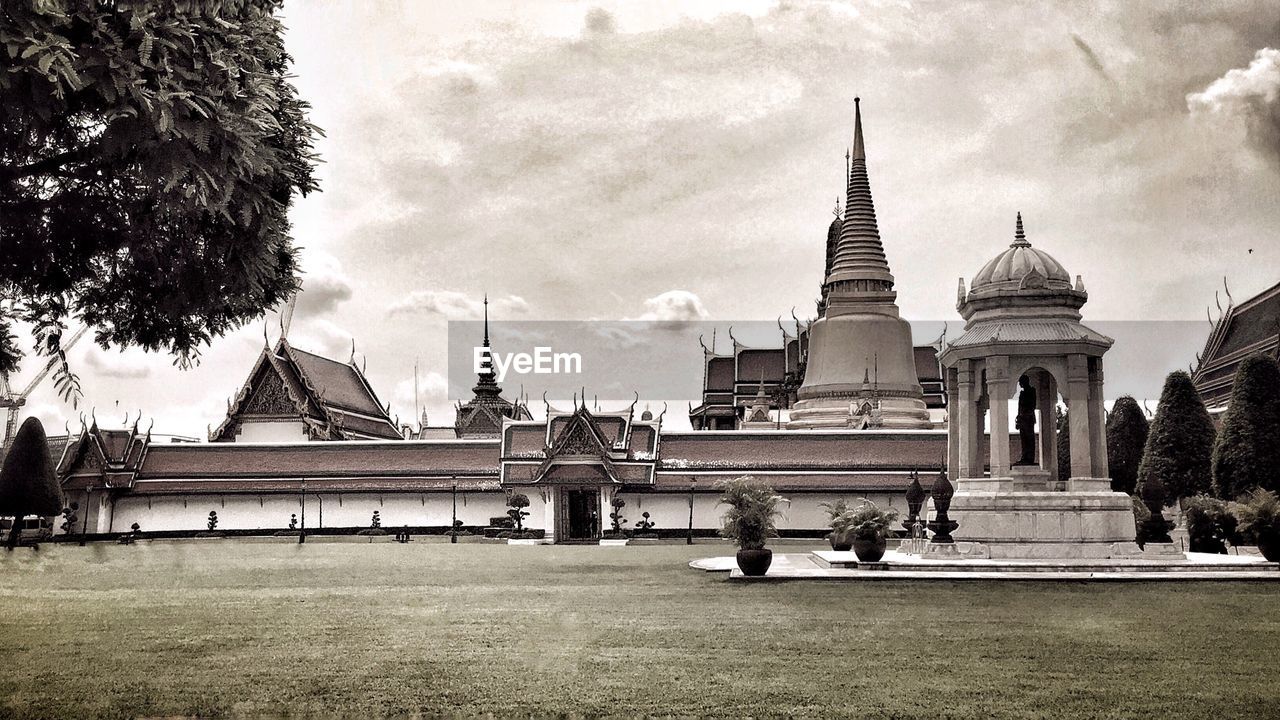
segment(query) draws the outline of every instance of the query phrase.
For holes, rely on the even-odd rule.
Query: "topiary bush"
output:
[[[622,525],[626,522],[626,518],[621,514],[626,505],[625,500],[615,495],[610,503],[612,510],[609,516],[612,523],[612,531],[614,535],[618,535],[622,534]]]
[[[1188,374],[1183,371],[1175,371],[1167,376],[1162,392],[1157,413],[1152,423],[1138,472],[1138,489],[1151,478],[1158,478],[1163,487],[1164,506],[1172,506],[1182,499],[1210,492],[1212,484],[1212,459],[1215,429],[1206,409]]]
[[[1219,497],[1226,499],[1236,498],[1256,488],[1280,491],[1280,367],[1273,358],[1258,353],[1242,361],[1235,376],[1228,408],[1213,451],[1212,464],[1214,488]]]
[[[381,520],[379,511],[375,510],[372,515],[370,529],[381,529]]]
[[[207,530],[211,532],[216,530],[219,520],[216,511],[210,511],[207,521]]]
[[[1111,486],[1113,491],[1133,494],[1137,485],[1138,471],[1149,432],[1149,424],[1145,413],[1132,396],[1124,395],[1116,400],[1106,422],[1106,434],[1108,465],[1111,477]]]
[[[528,496],[522,493],[513,493],[508,499],[507,504],[510,509],[507,512],[513,524],[517,534],[523,534],[523,520],[531,514],[523,509],[529,507],[530,503]]]
[[[22,423],[0,467],[0,516],[12,517],[13,521],[6,546],[11,549],[18,545],[24,518],[31,515],[49,517],[57,516],[65,505],[53,462],[49,456],[48,445],[43,426],[37,418],[29,417]]]
[[[1234,543],[1237,536],[1237,520],[1223,501],[1206,495],[1198,495],[1187,500],[1184,511],[1191,552],[1227,554],[1227,543]]]

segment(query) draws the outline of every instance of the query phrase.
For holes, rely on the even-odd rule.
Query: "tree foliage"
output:
[[[1214,490],[1221,498],[1234,499],[1257,487],[1274,491],[1280,490],[1280,366],[1270,357],[1259,354],[1243,360],[1236,373],[1228,408],[1213,453]]]
[[[1132,494],[1136,488],[1139,467],[1149,432],[1149,424],[1144,411],[1132,396],[1126,395],[1117,398],[1108,417],[1106,428],[1107,451],[1112,490]]]
[[[29,515],[51,517],[59,514],[63,507],[63,498],[53,462],[49,454],[45,432],[39,420],[30,416],[21,425],[0,468],[0,516],[14,517],[9,540],[10,548],[17,543],[23,518]]]
[[[307,107],[289,80],[277,0],[189,0],[167,3],[61,2],[57,0],[16,0],[0,5],[0,96],[0,300],[0,372],[15,369],[20,351],[9,339],[15,320],[33,324],[39,353],[57,357],[66,323],[73,316],[94,329],[97,343],[168,350],[183,366],[198,358],[201,345],[274,307],[297,287],[296,264],[286,211],[295,196],[315,190],[313,139],[318,130],[307,120]]]
[[[1165,505],[1172,505],[1181,499],[1209,492],[1211,484],[1211,467],[1215,430],[1207,411],[1188,374],[1183,371],[1175,371],[1167,376],[1154,420],[1151,425],[1138,474],[1138,489],[1152,477],[1158,478],[1163,486]]]

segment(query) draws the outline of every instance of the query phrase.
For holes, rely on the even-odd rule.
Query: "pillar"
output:
[[[987,393],[989,397],[991,416],[990,439],[990,456],[991,478],[1008,477],[1010,465],[1009,424],[1009,399],[1010,393],[1008,367],[1008,358],[1003,356],[989,358],[987,365]]]
[[[1070,445],[1072,469],[1071,477],[1090,477],[1093,470],[1091,419],[1089,400],[1089,378],[1087,356],[1080,354],[1068,355],[1067,362],[1068,390],[1067,395],[1069,418]]]
[[[982,431],[980,424],[975,427],[975,419],[977,404],[974,379],[975,373],[973,360],[961,360],[957,372],[958,401],[952,412],[950,423],[957,427],[958,455],[958,467],[959,477],[970,478],[982,476],[981,466],[976,464],[975,444]]]
[[[544,508],[544,537],[549,542],[554,543],[556,538],[557,528],[556,506],[562,491],[559,487],[553,487],[543,492]]]
[[[954,483],[960,476],[960,458],[961,454],[960,433],[960,416],[963,405],[959,397],[958,368],[946,368],[946,383],[948,420],[947,425],[948,438],[947,463],[948,478]]]
[[[1056,381],[1051,373],[1045,371],[1040,374],[1037,390],[1039,433],[1040,468],[1048,472],[1051,480],[1057,480],[1057,451],[1056,422],[1057,388]]]
[[[1105,414],[1102,361],[1101,357],[1089,358],[1089,410],[1092,454],[1091,459],[1092,478],[1105,478],[1109,477],[1106,443],[1105,426],[1106,421]]]
[[[613,512],[612,505],[612,501],[616,492],[616,488],[612,486],[601,486],[600,491],[600,500],[599,525],[598,529],[601,533],[612,530],[612,521],[609,516]]]

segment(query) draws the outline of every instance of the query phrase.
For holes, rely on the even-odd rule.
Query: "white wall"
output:
[[[144,531],[205,529],[210,510],[218,512],[218,529],[285,529],[293,512],[303,521],[302,499],[297,495],[273,495],[193,494],[184,496],[128,496],[117,499],[113,514],[109,508],[101,514],[100,532],[125,532],[136,521]],[[448,526],[452,519],[452,493],[353,493],[306,495],[305,520],[306,528],[369,527],[373,511],[379,511],[383,528],[392,529],[402,526]],[[633,528],[643,512],[649,512],[656,528],[668,531],[688,528],[688,493],[655,494],[621,493],[627,504],[624,513],[628,528]],[[791,495],[778,524],[779,529],[820,529],[827,526],[826,514],[819,504],[844,497],[853,503],[864,495],[852,494],[805,493]],[[506,516],[505,494],[501,492],[457,493],[457,517],[467,526],[486,526],[491,517]],[[700,529],[717,529],[726,507],[719,504],[719,495],[700,493],[695,496],[694,527]],[[546,503],[542,492],[523,489],[531,503],[525,525],[531,529],[545,529]],[[867,497],[882,508],[893,508],[905,516],[906,504],[902,494],[874,493]]]

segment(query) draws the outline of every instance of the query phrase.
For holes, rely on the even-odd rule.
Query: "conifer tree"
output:
[[[1125,395],[1116,399],[1108,418],[1106,428],[1107,451],[1112,490],[1133,495],[1136,488],[1139,467],[1149,432],[1149,424],[1144,412],[1133,396]]]
[[[1280,366],[1270,357],[1259,354],[1244,359],[1236,373],[1228,408],[1213,454],[1214,489],[1220,498],[1233,499],[1255,488],[1280,491]]]
[[[1149,478],[1158,478],[1163,486],[1165,505],[1172,505],[1181,499],[1208,492],[1211,488],[1212,459],[1215,430],[1207,411],[1188,374],[1184,371],[1175,371],[1167,376],[1155,417],[1151,425],[1138,473],[1138,491]]]
[[[7,542],[10,548],[16,546],[20,536],[23,518],[30,515],[50,517],[58,515],[63,507],[63,499],[53,463],[49,455],[45,432],[39,420],[30,416],[23,423],[17,433],[0,470],[0,516],[13,517],[13,524]]]

